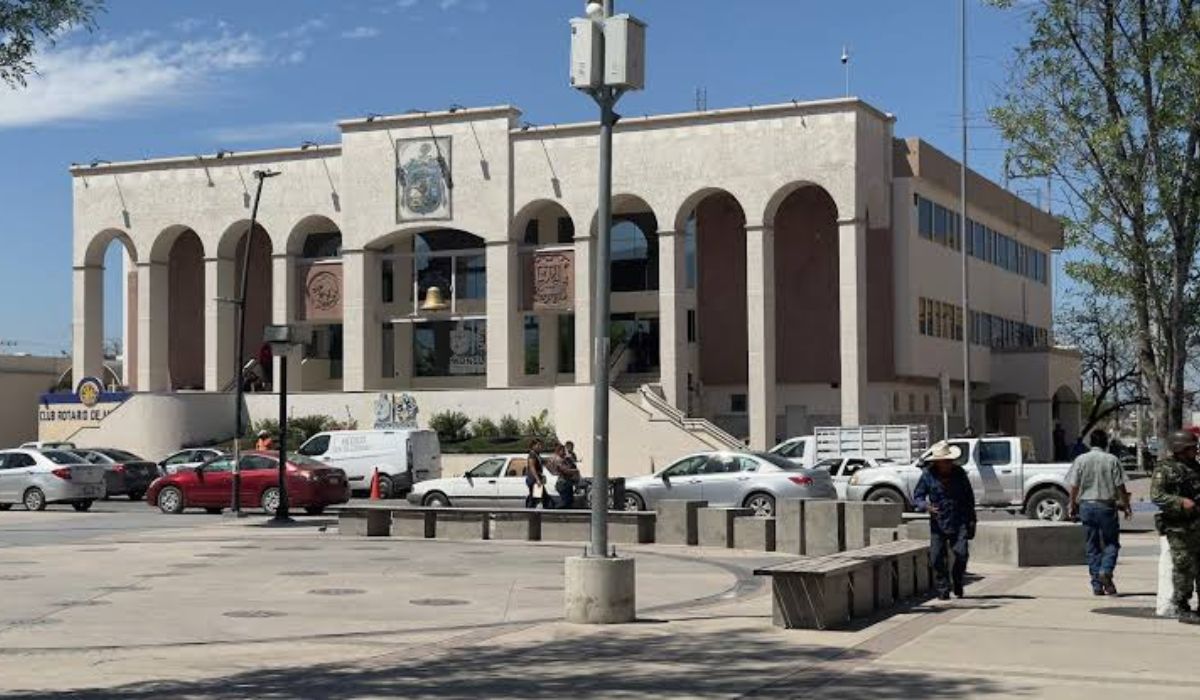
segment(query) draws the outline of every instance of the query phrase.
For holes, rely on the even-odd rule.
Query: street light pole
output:
[[[963,377],[964,430],[972,427],[971,352],[972,332],[969,281],[969,272],[968,239],[974,244],[973,233],[968,223],[967,208],[968,135],[967,118],[967,0],[960,0],[961,102],[960,109],[961,141],[960,198],[960,236],[962,279],[963,333],[962,345]]]
[[[238,326],[235,351],[235,417],[233,451],[232,496],[231,510],[233,517],[241,517],[240,441],[242,433],[244,381],[243,380],[244,346],[246,327],[246,316],[245,312],[250,262],[258,211],[265,179],[281,174],[275,171],[257,170],[253,173],[257,183],[249,227],[245,239],[240,284],[237,296],[234,303]]]
[[[288,353],[284,352],[281,356],[279,378],[279,420],[280,432],[278,461],[279,503],[273,520],[274,524],[290,524],[294,521],[290,517],[289,506],[289,497],[287,481],[287,451],[288,447],[287,404]]]

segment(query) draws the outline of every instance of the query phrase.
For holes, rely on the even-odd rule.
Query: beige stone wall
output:
[[[24,442],[38,439],[38,397],[53,387],[62,372],[69,368],[69,361],[65,358],[10,356],[0,355],[0,398],[0,448],[14,447]]]

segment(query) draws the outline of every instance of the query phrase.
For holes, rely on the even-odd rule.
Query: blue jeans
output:
[[[953,532],[944,532],[939,528],[931,528],[930,551],[931,561],[934,571],[935,587],[939,594],[948,594],[953,586],[959,588],[963,586],[969,555],[968,527],[964,526]],[[948,561],[951,551],[954,557],[954,561],[951,566]]]
[[[572,509],[574,502],[574,498],[575,486],[574,482],[564,478],[559,478],[556,484],[556,489],[559,497],[558,506],[559,509]]]
[[[1093,590],[1099,590],[1101,586],[1099,579],[1100,574],[1112,574],[1116,566],[1120,547],[1119,538],[1120,527],[1118,513],[1114,505],[1098,502],[1082,501],[1080,505],[1080,520],[1085,529],[1086,552]]]

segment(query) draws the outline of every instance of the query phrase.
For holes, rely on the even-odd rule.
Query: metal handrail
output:
[[[701,432],[729,448],[739,449],[744,447],[743,443],[736,438],[706,419],[689,417],[683,411],[672,405],[652,390],[649,385],[644,385],[638,389],[640,394],[656,411],[662,414],[669,420],[689,432]]]

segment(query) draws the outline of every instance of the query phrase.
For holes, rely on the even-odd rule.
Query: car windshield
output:
[[[114,449],[107,449],[103,450],[96,450],[100,453],[120,462],[135,462],[144,461],[139,457],[131,453],[125,451]]]
[[[66,465],[79,464],[86,464],[86,461],[81,456],[68,452],[56,450],[47,450],[42,452],[42,455],[56,464]]]
[[[765,452],[754,452],[753,455],[762,461],[766,462],[777,467],[782,470],[795,471],[803,469],[802,466],[779,455]]]

